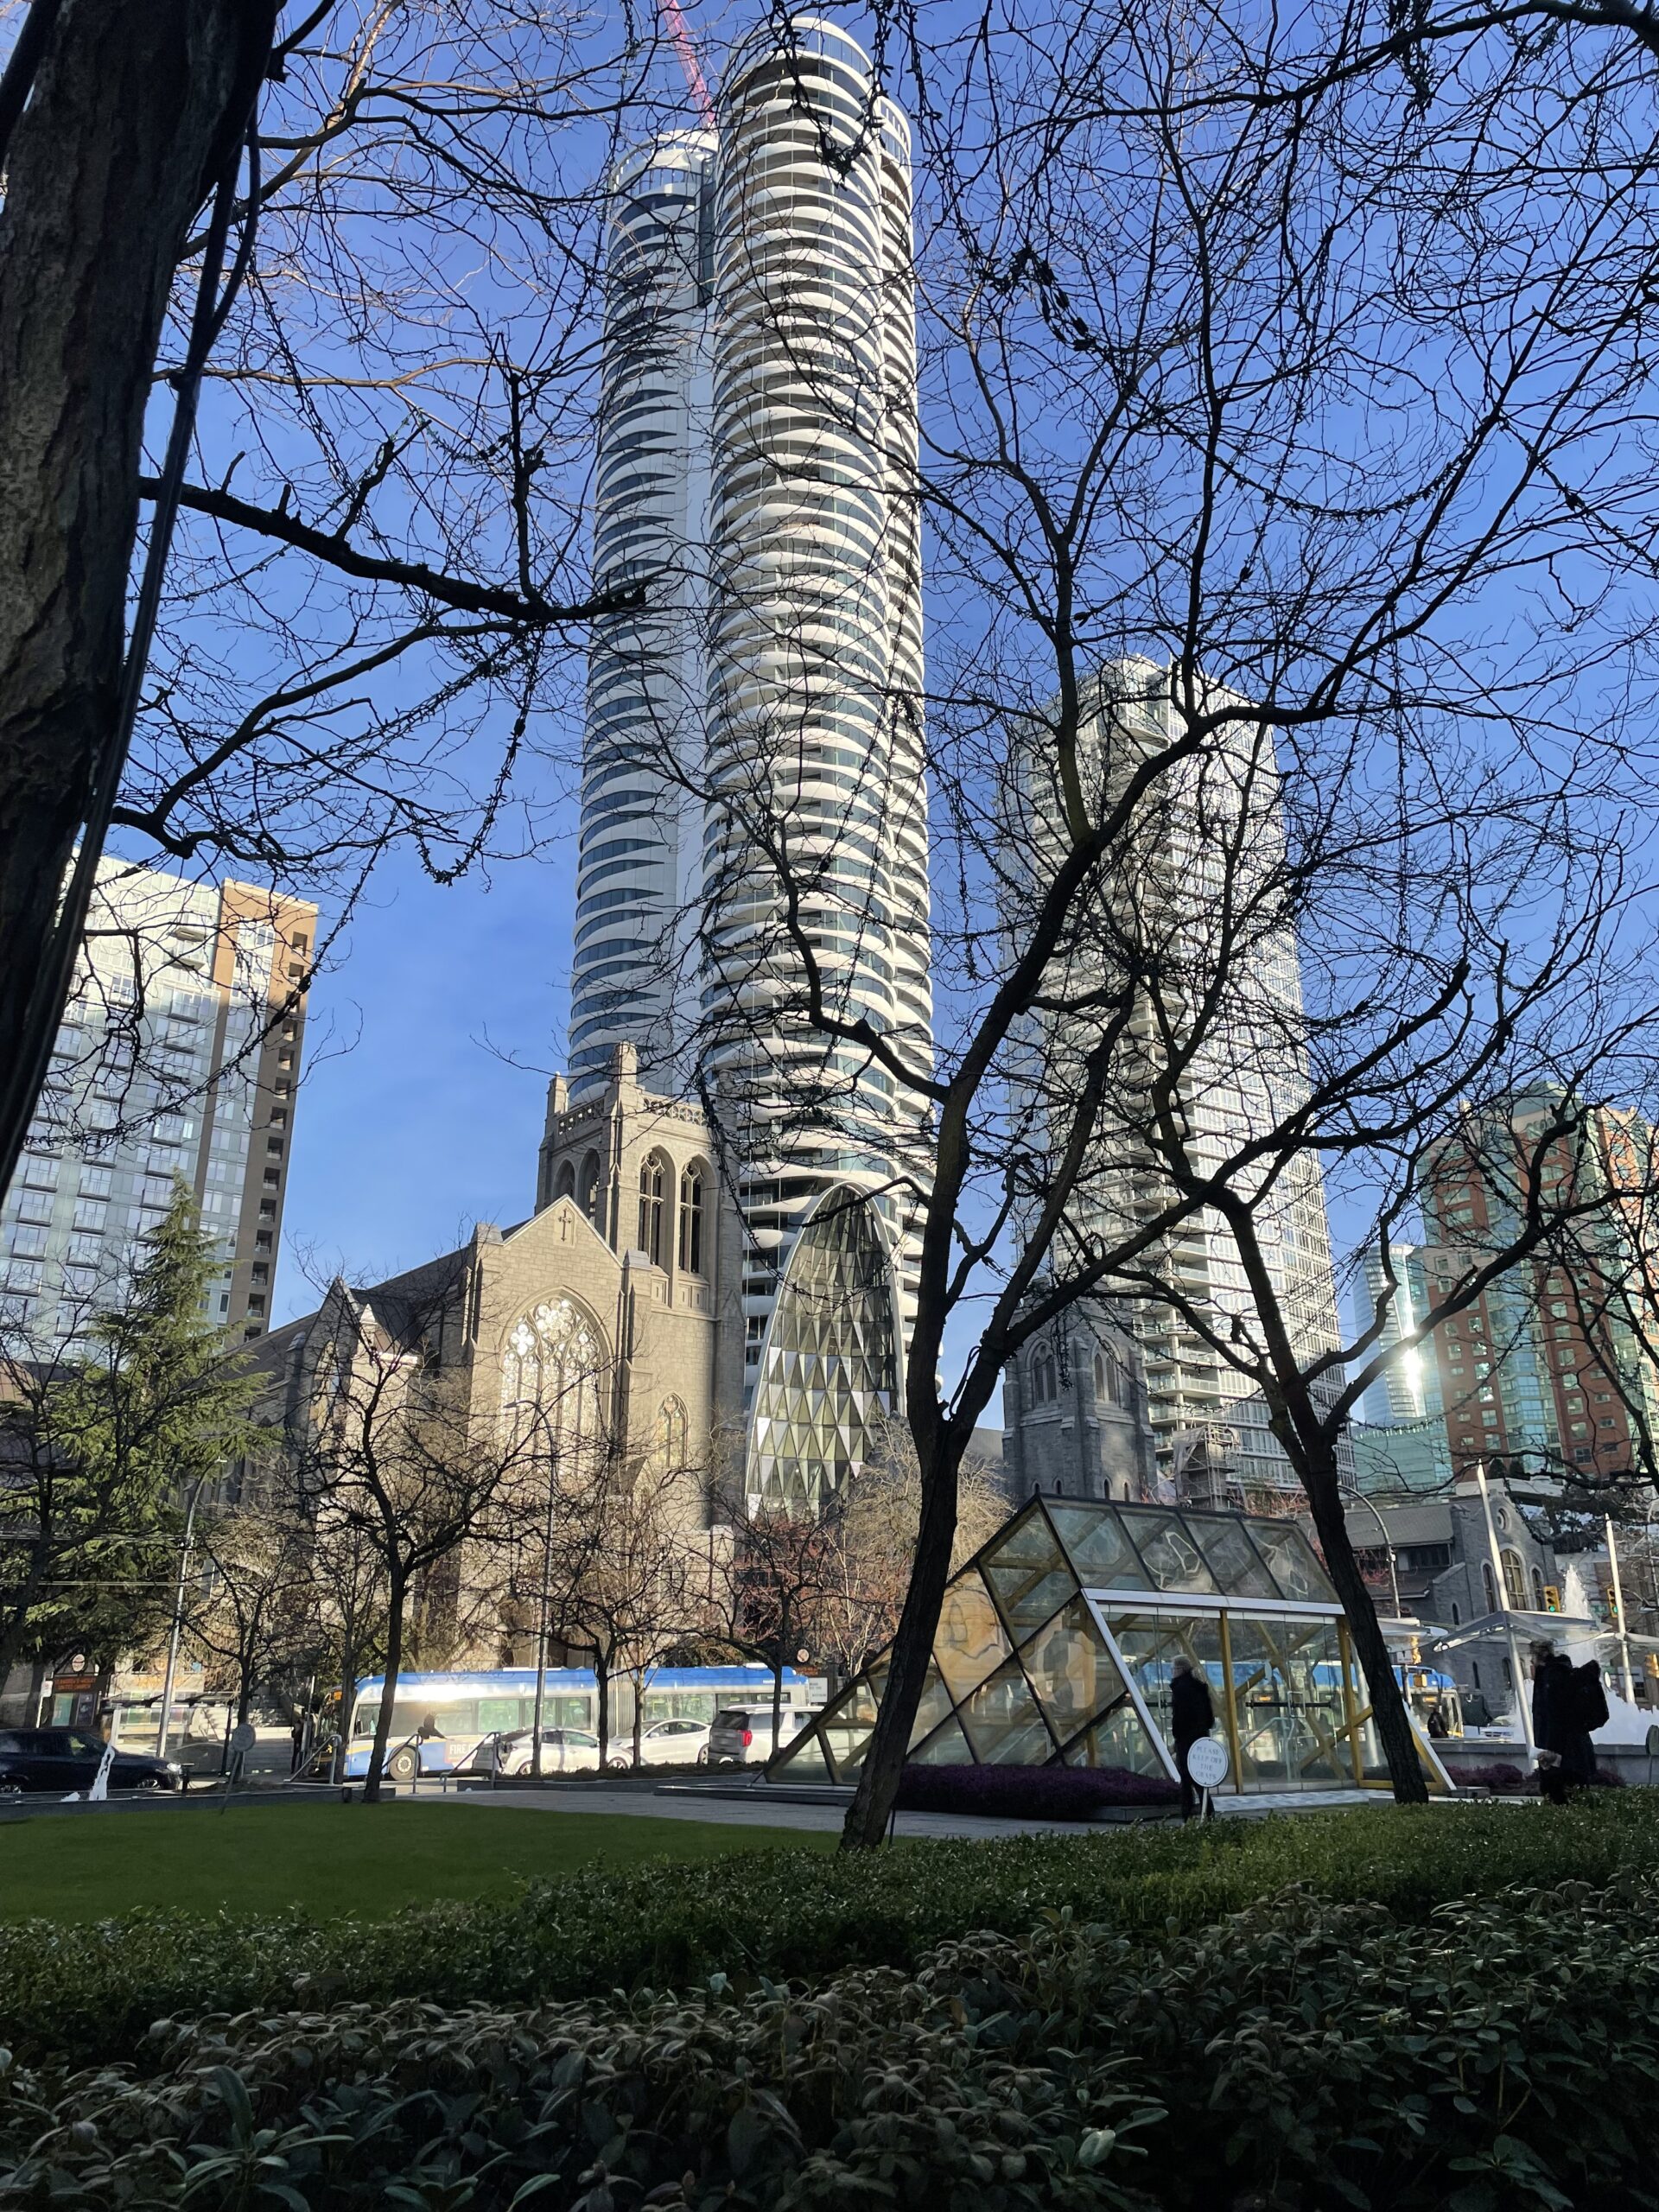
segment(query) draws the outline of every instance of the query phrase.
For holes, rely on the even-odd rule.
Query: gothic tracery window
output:
[[[641,1166],[639,1179],[639,1222],[638,1246],[655,1266],[663,1265],[664,1213],[669,1171],[660,1155],[652,1154]]]
[[[705,1184],[702,1168],[696,1165],[687,1167],[680,1177],[677,1255],[680,1270],[692,1274],[703,1273],[704,1203]]]
[[[564,1299],[539,1304],[517,1324],[508,1337],[503,1363],[503,1419],[514,1442],[531,1440],[536,1457],[568,1459],[571,1453],[597,1446],[603,1440],[604,1350],[595,1327],[571,1300]]]

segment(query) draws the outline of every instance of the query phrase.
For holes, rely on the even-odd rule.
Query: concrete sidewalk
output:
[[[439,1802],[483,1807],[504,1806],[553,1812],[585,1812],[837,1834],[842,1825],[845,1807],[773,1797],[762,1784],[748,1793],[681,1789],[671,1793],[588,1787],[576,1790],[503,1789],[397,1799],[398,1802]],[[1036,1834],[1070,1834],[1106,1833],[1138,1823],[1058,1821],[922,1812],[899,1812],[894,1833],[901,1838],[995,1838]],[[1391,1802],[1377,1794],[1351,1791],[1309,1792],[1294,1796],[1217,1801],[1216,1811],[1224,1818],[1262,1817],[1270,1813],[1353,1808],[1370,1803]]]

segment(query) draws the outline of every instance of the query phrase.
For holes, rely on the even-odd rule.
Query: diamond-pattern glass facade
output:
[[[748,1488],[771,1507],[813,1510],[871,1458],[873,1432],[891,1413],[898,1395],[898,1336],[892,1262],[869,1203],[849,1187],[826,1192],[795,1241],[770,1323],[752,1411],[747,1457]]]
[[[1384,1768],[1336,1596],[1317,1554],[1294,1523],[1236,1515],[1035,1497],[1020,1509],[947,1586],[930,1672],[911,1739],[910,1759],[925,1764],[1077,1764],[1172,1776],[1176,1770],[1169,1729],[1171,1683],[1182,1659],[1207,1678],[1230,1769],[1228,1792],[1321,1790],[1381,1780]],[[868,1745],[887,1672],[885,1655],[854,1681],[768,1770],[771,1780],[853,1782]],[[1432,1788],[1446,1788],[1444,1773],[1419,1739]]]

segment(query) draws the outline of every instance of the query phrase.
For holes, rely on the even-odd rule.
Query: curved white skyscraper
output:
[[[827,1040],[808,1017],[808,996],[931,1068],[918,518],[913,494],[916,392],[908,124],[874,88],[868,57],[836,25],[810,18],[755,33],[734,52],[720,91],[716,133],[663,139],[619,172],[610,254],[595,582],[646,579],[651,613],[608,624],[592,659],[571,1039],[573,1091],[596,1082],[615,1043],[636,1043],[647,1079],[696,1081],[721,1128],[725,1179],[743,1223],[743,1399],[752,1491],[810,1497],[859,1463],[866,1426],[897,1392],[921,1131],[915,1105],[861,1042]]]
[[[601,1078],[618,1043],[635,1046],[645,1079],[661,1084],[672,1069],[672,1012],[701,878],[702,804],[694,796],[702,769],[706,605],[713,134],[700,131],[669,137],[639,150],[613,175],[613,211],[607,241],[603,365],[594,496],[595,587],[644,586],[646,607],[596,624],[590,655],[569,1051],[572,1086],[577,1096]]]

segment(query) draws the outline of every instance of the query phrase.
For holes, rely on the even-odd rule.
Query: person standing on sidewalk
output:
[[[1183,1821],[1192,1818],[1198,1809],[1199,1794],[1189,1774],[1188,1754],[1192,1745],[1211,1733],[1216,1716],[1208,1682],[1185,1656],[1175,1662],[1171,1684],[1172,1730],[1180,1783]]]

